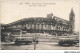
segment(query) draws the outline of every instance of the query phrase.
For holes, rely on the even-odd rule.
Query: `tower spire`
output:
[[[73,11],[73,6],[71,9],[70,15],[75,16],[74,12]]]
[[[75,25],[75,15],[73,11],[73,8],[72,8],[69,16],[70,28],[71,33],[75,32],[74,31]]]

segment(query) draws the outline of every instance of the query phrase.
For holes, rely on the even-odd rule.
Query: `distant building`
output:
[[[19,20],[15,22],[13,22],[9,24],[8,24],[7,28],[10,29],[19,29],[27,31],[29,33],[45,33],[56,34],[60,35],[66,33],[72,33],[74,30],[75,23],[74,25],[75,19],[75,15],[73,11],[73,10],[72,8],[69,16],[69,21],[67,20],[65,20],[61,18],[55,16],[54,17],[52,13],[47,15],[47,17],[46,18],[40,17],[36,17],[26,18]]]

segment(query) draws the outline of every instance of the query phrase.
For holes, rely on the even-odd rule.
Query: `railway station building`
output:
[[[56,16],[51,13],[52,14],[47,14],[47,16],[45,17],[31,17],[22,19],[8,24],[7,27],[7,29],[19,29],[24,30],[28,33],[44,33],[55,34],[53,35],[57,34],[60,35],[65,33],[69,34],[67,33],[73,33],[74,31],[75,26],[74,28],[75,25],[74,22],[75,24],[75,15],[73,11],[73,9],[71,9],[71,11],[69,15],[69,20],[67,20],[60,18]]]

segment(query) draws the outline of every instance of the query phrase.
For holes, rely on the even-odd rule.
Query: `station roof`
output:
[[[58,23],[67,24],[69,24],[69,21],[58,17],[56,16],[55,16],[51,18],[47,17],[31,17],[22,19],[8,24],[9,25],[14,25],[14,24],[23,22],[28,21],[54,21]]]

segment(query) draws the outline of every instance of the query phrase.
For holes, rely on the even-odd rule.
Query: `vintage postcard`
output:
[[[1,0],[0,3],[0,9],[1,13],[0,17],[1,33],[0,39],[1,37],[1,41],[0,46],[1,44],[1,50],[79,50],[79,0]]]

